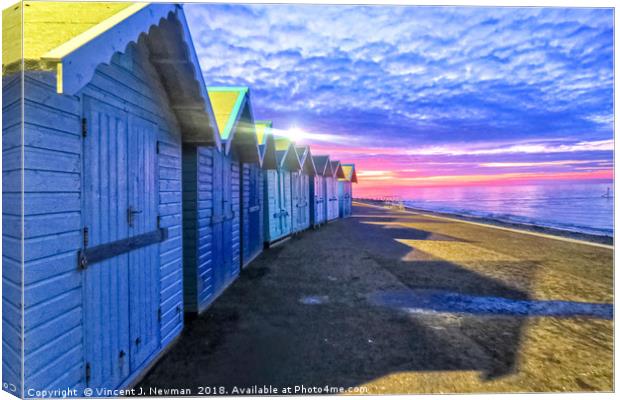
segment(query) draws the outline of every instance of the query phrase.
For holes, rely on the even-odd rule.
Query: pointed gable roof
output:
[[[150,60],[160,77],[180,126],[184,142],[221,146],[213,113],[194,46],[185,17],[182,5],[167,3],[60,2],[28,1],[3,10],[3,19],[23,18],[23,44],[25,49],[24,62],[27,70],[43,70],[55,75],[58,94],[76,95],[90,81],[99,65],[110,62],[115,53],[124,53],[136,43],[142,43],[148,48]],[[20,48],[12,47],[3,53],[3,75],[17,72],[21,63],[21,41],[16,41]],[[3,33],[8,37],[21,36],[21,24],[3,26]]]
[[[244,86],[238,86],[234,87],[207,87],[209,97],[215,116],[215,118],[221,140],[224,145],[227,155],[233,147],[239,155],[242,162],[260,162],[261,157],[252,112],[249,89]]]
[[[340,162],[341,161],[335,160],[330,162],[332,168],[333,176],[336,178],[344,178],[345,176],[342,169]]]
[[[287,170],[292,171],[296,171],[301,169],[301,164],[299,158],[295,149],[295,145],[288,138],[280,137],[276,137],[275,142],[276,151],[276,155],[279,167],[282,168],[286,167]]]
[[[255,121],[255,131],[261,157],[261,165],[263,169],[276,169],[278,165],[277,161],[275,143],[275,139],[272,133],[272,121],[264,120],[262,121]]]
[[[315,156],[312,156],[315,167],[318,175],[325,176],[333,176],[333,172],[332,172],[330,160],[328,155],[319,155]]]
[[[342,169],[345,177],[338,180],[344,180],[356,183],[358,182],[356,173],[355,164],[341,164]]]
[[[312,155],[309,146],[305,145],[306,146],[295,146],[296,151],[301,163],[302,168],[306,174],[312,176],[316,175],[316,167],[313,161]]]

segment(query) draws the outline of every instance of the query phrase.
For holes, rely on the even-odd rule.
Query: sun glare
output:
[[[306,133],[301,129],[295,126],[293,126],[286,131],[286,135],[290,140],[294,141],[298,141],[303,139],[306,137]]]

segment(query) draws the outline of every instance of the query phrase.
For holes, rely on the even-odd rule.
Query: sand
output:
[[[516,315],[505,310],[512,304],[544,304],[548,301],[568,301],[568,308],[592,304],[607,307],[613,302],[613,252],[610,248],[472,224],[426,215],[382,209],[356,204],[351,218],[338,220],[319,229],[304,232],[280,246],[265,251],[244,271],[236,282],[204,314],[189,322],[181,339],[138,385],[146,390],[150,387],[188,388],[197,395],[202,387],[221,387],[227,393],[266,386],[280,394],[289,387],[292,394],[315,388],[335,394],[341,390],[357,393],[433,393],[609,391],[613,390],[613,321],[596,316],[544,315]],[[458,312],[464,304],[462,298],[505,304],[493,312]],[[416,302],[406,307],[377,303],[376,298],[387,293],[411,293]],[[444,297],[427,297],[438,292]]]

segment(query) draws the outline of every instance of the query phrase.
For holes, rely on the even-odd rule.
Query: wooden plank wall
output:
[[[25,231],[24,296],[25,388],[81,387],[83,375],[82,276],[77,267],[76,254],[81,245],[81,161],[82,157],[81,106],[77,97],[56,95],[55,77],[45,73],[27,73],[25,81],[24,136],[24,225]]]
[[[22,388],[22,371],[21,367],[22,349],[22,321],[21,298],[22,276],[22,231],[21,227],[23,199],[21,194],[22,190],[21,170],[22,160],[22,120],[21,105],[23,100],[22,91],[22,80],[20,74],[3,77],[3,106],[2,111],[3,125],[2,129],[3,173],[2,198],[3,202],[2,215],[3,228],[2,239],[2,313],[2,382],[8,386],[3,389],[17,396],[21,396]]]

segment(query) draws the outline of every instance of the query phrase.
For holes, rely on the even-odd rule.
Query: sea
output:
[[[463,215],[471,217],[486,218],[506,222],[533,225],[601,236],[613,236],[613,184],[590,183],[582,184],[547,183],[541,184],[498,186],[476,186],[417,188],[403,200],[405,205],[417,209]]]

